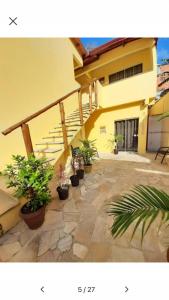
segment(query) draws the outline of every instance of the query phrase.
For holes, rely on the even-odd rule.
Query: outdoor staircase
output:
[[[41,141],[37,142],[34,149],[34,154],[35,152],[36,157],[44,157],[48,160],[47,161],[53,164],[55,163],[58,158],[63,152],[65,150],[64,147],[63,135],[61,123],[58,123],[58,125],[52,129],[50,130],[48,135],[42,137]],[[74,139],[77,134],[78,134],[82,127],[80,120],[80,114],[78,110],[79,109],[75,110],[65,118],[65,122],[66,128],[67,133],[68,145],[71,145],[72,140]],[[82,105],[84,124],[91,117],[89,104],[85,104],[83,105]],[[96,109],[96,105],[92,103],[92,114],[95,109]]]

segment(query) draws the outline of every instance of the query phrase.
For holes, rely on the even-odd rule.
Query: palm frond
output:
[[[143,226],[141,232],[141,240],[142,240],[152,224],[161,211],[161,222],[164,223],[169,220],[169,195],[163,191],[154,188],[156,187],[139,185],[134,188],[131,192],[132,193],[124,194],[118,202],[114,202],[110,203],[110,207],[107,214],[115,216],[114,222],[111,228],[111,232],[113,237],[115,238],[119,236],[122,236],[132,223],[135,222],[134,228],[132,236],[132,239],[139,225]]]

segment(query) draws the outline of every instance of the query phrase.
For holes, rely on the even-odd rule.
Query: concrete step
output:
[[[67,132],[76,132],[78,130],[76,129],[67,129]],[[62,130],[57,130],[59,131],[55,131],[55,133],[63,133]],[[54,129],[55,129],[55,128],[54,127]]]
[[[76,122],[80,122],[80,119],[75,118],[71,118],[69,119],[68,117],[66,120],[65,118],[65,123]]]
[[[38,149],[34,149],[34,152],[37,153],[56,153],[60,151],[62,151],[62,149],[48,148],[40,148]]]
[[[67,124],[66,127],[70,128],[68,127],[81,127],[83,125],[79,124],[69,124],[71,125]],[[60,126],[56,126],[58,127],[54,127],[54,129],[61,129],[63,127]]]
[[[79,116],[81,114],[78,112],[79,111],[75,112],[69,115],[70,116]],[[89,112],[83,112],[83,116],[84,115],[87,117],[89,114]]]
[[[49,141],[45,141],[47,142],[42,142],[36,143],[36,146],[44,145],[48,146],[49,145],[61,145],[65,143],[61,142],[57,142]]]
[[[70,123],[79,122],[81,121],[79,120],[71,120],[69,121],[65,121],[65,124],[68,125],[75,125]],[[58,124],[61,125],[61,123]],[[79,125],[80,125],[80,124],[79,123]]]
[[[4,234],[6,232],[17,224],[20,220],[20,216],[19,214],[21,206],[26,202],[25,198],[18,199],[14,197],[6,192],[0,189],[0,235]]]
[[[10,209],[17,206],[19,204],[19,200],[16,198],[12,196],[6,192],[0,189],[0,216],[6,212]]]
[[[49,134],[57,133],[55,130],[51,130],[50,129]],[[63,135],[57,135],[59,136],[55,136],[55,138],[63,138]],[[67,137],[73,137],[73,134],[69,135],[71,134],[68,134]]]
[[[75,118],[81,117],[80,116],[80,115],[78,112],[77,114],[73,114],[68,116],[66,119]],[[86,118],[87,118],[89,114],[85,115],[87,114],[83,113],[83,117]]]
[[[54,139],[55,139],[55,136],[45,136],[47,137],[42,137],[43,140]],[[57,145],[59,145],[63,144],[63,141],[59,141],[57,142],[53,142]],[[45,142],[43,143],[49,143],[47,142],[49,141]],[[40,141],[40,143],[41,143],[41,142]]]

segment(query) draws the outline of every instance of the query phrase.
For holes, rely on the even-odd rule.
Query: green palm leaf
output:
[[[161,222],[164,223],[169,220],[169,195],[163,191],[154,188],[156,187],[139,185],[134,188],[130,193],[124,194],[118,202],[114,202],[110,203],[110,207],[107,214],[114,216],[114,222],[111,228],[111,232],[113,237],[115,238],[119,236],[122,236],[132,223],[135,222],[134,228],[132,236],[133,237],[140,223],[142,226],[141,242],[150,227],[161,211]]]

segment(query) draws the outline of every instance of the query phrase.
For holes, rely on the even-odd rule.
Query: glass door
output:
[[[118,142],[118,147],[119,151],[137,151],[138,147],[138,118],[134,118],[136,119],[129,119],[125,120],[115,121],[115,134],[117,135],[121,135],[123,136],[123,140],[120,142]]]

